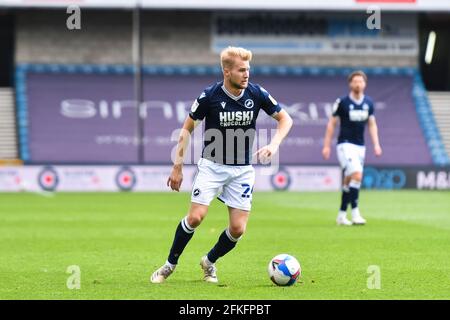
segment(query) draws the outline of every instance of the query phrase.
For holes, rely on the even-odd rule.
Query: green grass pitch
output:
[[[175,227],[188,210],[189,193],[128,193],[70,194],[58,193],[51,197],[28,193],[0,194],[0,299],[450,299],[450,192],[390,191],[361,191],[361,211],[369,223],[364,227],[337,227],[334,222],[339,198],[339,193],[255,193],[247,232],[234,251],[218,261],[219,285],[204,283],[199,265],[199,258],[210,249],[227,223],[228,214],[224,205],[216,200],[212,205],[207,217],[184,252],[176,271],[163,285],[149,284],[150,273],[165,261]],[[266,269],[270,259],[278,253],[288,253],[297,257],[302,266],[302,277],[295,286],[286,288],[274,286],[268,278]],[[69,275],[66,271],[69,265],[79,265],[81,272],[81,289],[68,290],[66,284]],[[367,285],[370,265],[380,266],[381,289],[369,289]]]

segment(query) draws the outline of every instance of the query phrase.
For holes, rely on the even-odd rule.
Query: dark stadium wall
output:
[[[428,14],[422,14],[419,19],[420,23],[420,67],[427,90],[432,91],[450,91],[450,15]],[[428,38],[431,31],[436,32],[436,42],[434,50],[433,58],[430,64],[426,63],[424,58],[427,47]]]
[[[13,83],[14,65],[14,30],[15,23],[14,14],[10,11],[4,11],[0,10],[0,87],[11,87]]]

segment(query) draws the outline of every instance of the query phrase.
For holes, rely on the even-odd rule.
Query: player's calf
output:
[[[241,237],[235,238],[230,232],[230,228],[223,231],[214,247],[213,247],[205,257],[203,257],[200,263],[204,273],[204,280],[208,282],[217,282],[216,269],[215,264],[218,259],[222,257],[233,249],[236,245],[240,238]],[[242,235],[242,234],[246,227],[241,227],[240,230],[233,230],[236,231],[240,231],[236,233]]]
[[[362,173],[357,173],[356,180],[355,178],[354,180],[352,175],[352,179],[349,184],[350,190],[350,199],[352,210],[352,221],[354,225],[363,225],[367,222],[366,221],[361,215],[358,207],[359,197],[359,190],[361,185],[361,181],[362,180],[358,179],[362,177]]]
[[[166,263],[152,274],[150,281],[153,283],[161,283],[167,279],[173,272],[178,262],[180,256],[195,232],[195,227],[191,226],[188,221],[188,217],[186,217],[181,220],[176,229],[172,245],[169,254],[168,258]]]
[[[342,190],[341,200],[341,204],[338,215],[336,219],[337,226],[338,225],[343,225],[348,226],[352,224],[347,218],[347,209],[348,205],[350,202],[350,190],[348,184],[351,181],[349,180],[344,182],[347,183],[343,185]]]

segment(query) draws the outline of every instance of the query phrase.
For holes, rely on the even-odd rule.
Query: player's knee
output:
[[[351,175],[351,180],[354,180],[360,182],[362,181],[362,176],[363,176],[361,172],[356,172]]]
[[[187,216],[187,221],[190,226],[194,228],[198,227],[199,226],[206,215],[208,211],[208,206],[192,203],[189,212]]]
[[[193,228],[197,228],[202,222],[204,217],[207,214],[201,211],[197,210],[198,211],[190,212],[187,218],[189,225],[193,227]]]
[[[345,176],[343,180],[343,186],[348,186],[351,180],[351,176]]]
[[[204,217],[205,216],[200,213],[190,213],[187,217],[188,224],[194,228],[198,227],[201,223]]]
[[[244,234],[246,230],[246,226],[244,225],[230,225],[229,230],[230,234],[234,237],[232,238],[239,238]]]

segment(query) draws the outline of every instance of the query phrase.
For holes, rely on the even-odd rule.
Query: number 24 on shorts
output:
[[[241,184],[241,185],[244,189],[244,191],[241,196],[243,198],[250,198],[252,193],[253,193],[253,187],[252,187],[248,184]]]

